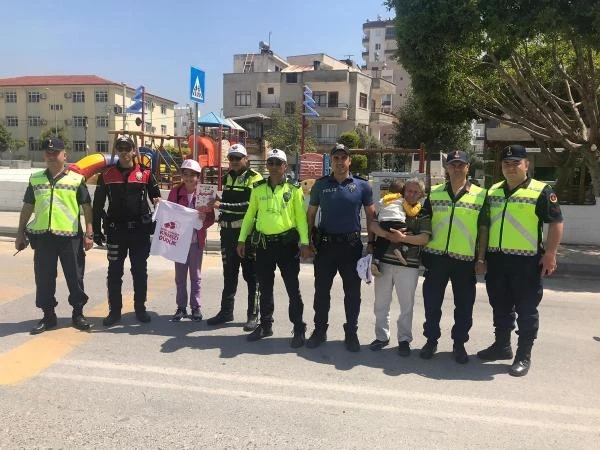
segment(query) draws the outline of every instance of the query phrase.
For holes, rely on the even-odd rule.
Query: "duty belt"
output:
[[[232,229],[237,229],[241,228],[243,222],[243,219],[238,220],[229,222],[225,221],[220,222],[219,224],[221,228]]]
[[[278,234],[266,235],[264,235],[266,242],[278,242],[285,241],[289,238],[291,233],[296,233],[296,229],[292,227],[292,229],[286,231]]]
[[[321,242],[342,243],[353,242],[357,240],[360,240],[361,234],[360,232],[350,232],[352,233],[333,234],[323,233],[321,236]]]

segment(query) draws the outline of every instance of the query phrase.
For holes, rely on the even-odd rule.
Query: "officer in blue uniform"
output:
[[[315,319],[315,328],[306,344],[307,348],[315,348],[327,340],[328,316],[331,298],[330,293],[334,277],[339,272],[343,283],[346,320],[344,325],[345,335],[345,346],[349,351],[356,352],[360,350],[360,344],[357,335],[358,318],[360,310],[361,296],[360,290],[361,282],[356,270],[357,261],[362,257],[363,247],[361,236],[361,224],[360,213],[363,208],[366,215],[367,224],[373,219],[375,213],[372,190],[367,181],[350,173],[350,152],[344,145],[338,144],[330,151],[331,158],[332,174],[318,179],[312,189],[308,211],[308,224],[316,254],[314,261],[315,291],[314,301]],[[315,228],[315,220],[319,206],[321,211],[320,223]]]

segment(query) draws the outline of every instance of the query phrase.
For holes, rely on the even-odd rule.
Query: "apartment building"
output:
[[[23,140],[27,143],[24,152],[34,152],[40,149],[40,135],[45,129],[54,128],[63,129],[65,135],[70,141],[70,152],[76,157],[89,153],[110,151],[112,145],[108,130],[124,129],[141,131],[141,127],[135,121],[143,115],[123,113],[125,109],[132,105],[136,89],[121,83],[117,83],[94,75],[68,75],[64,76],[28,76],[0,79],[0,120],[14,138]],[[149,133],[173,135],[175,118],[174,109],[176,102],[147,92],[144,97],[144,129]],[[150,139],[146,139],[145,144],[150,145]]]
[[[277,55],[265,44],[260,43],[260,53],[236,54],[233,59],[233,73],[223,74],[223,108],[226,117],[243,117],[250,137],[258,136],[256,132],[262,129],[262,120],[276,111],[289,114],[302,108],[303,88],[306,84],[312,91],[319,117],[311,118],[309,132],[313,134],[322,150],[329,148],[341,133],[360,127],[379,139],[382,126],[393,124],[394,117],[389,112],[382,110],[384,100],[395,92],[395,84],[372,73],[365,73],[350,60],[338,60],[322,53],[293,56],[283,58]],[[247,121],[247,117],[257,117],[256,130]]]

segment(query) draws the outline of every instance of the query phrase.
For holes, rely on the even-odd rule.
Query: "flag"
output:
[[[144,92],[144,86],[139,86],[136,90],[132,99],[133,103],[133,104],[126,109],[127,114],[128,113],[137,113],[141,112],[142,108]]]

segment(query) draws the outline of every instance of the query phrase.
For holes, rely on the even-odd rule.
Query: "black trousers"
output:
[[[446,255],[437,255],[427,254],[423,259],[426,268],[423,285],[423,292],[425,311],[424,336],[429,340],[438,340],[441,335],[440,326],[440,321],[442,313],[442,305],[447,285],[451,280],[454,300],[454,323],[451,333],[451,338],[458,343],[466,343],[469,338],[469,331],[472,326],[472,315],[476,292],[476,279],[473,261],[463,261],[452,258]]]
[[[315,292],[313,305],[315,313],[314,319],[316,328],[327,326],[331,299],[331,289],[335,275],[339,273],[342,280],[344,295],[344,304],[346,319],[346,331],[357,331],[361,300],[361,280],[357,273],[356,266],[357,262],[362,256],[363,245],[359,238],[351,242],[324,242],[319,244],[317,250],[314,261]]]
[[[248,297],[247,306],[247,315],[258,315],[258,291],[257,278],[255,264],[255,253],[253,247],[249,245],[249,241],[246,242],[246,253],[244,258],[240,258],[237,253],[238,240],[240,229],[230,229],[222,228],[220,231],[221,254],[223,266],[223,271],[224,285],[222,293],[221,306],[221,311],[226,314],[232,314],[234,309],[235,296],[237,291],[239,271],[241,265],[243,278],[247,284]]]
[[[265,247],[259,245],[256,249],[256,262],[257,276],[260,287],[260,306],[261,324],[268,327],[273,323],[274,301],[273,290],[276,266],[279,268],[289,299],[288,315],[295,328],[303,327],[303,311],[304,307],[300,292],[298,275],[299,276],[300,267],[298,241],[284,242],[266,242]]]
[[[87,303],[88,297],[84,291],[85,254],[81,237],[68,237],[45,234],[35,236],[34,265],[34,271],[36,287],[36,306],[44,310],[52,310],[57,304],[55,297],[58,259],[60,261],[69,292],[68,302],[75,309],[81,309]]]
[[[149,256],[151,243],[150,238],[150,225],[140,224],[133,229],[116,223],[109,223],[107,231],[107,247],[108,269],[107,281],[109,306],[111,311],[120,311],[122,307],[122,278],[124,271],[124,261],[129,255],[134,292],[134,305],[135,311],[145,311],[145,304],[147,296],[147,260]]]
[[[541,275],[540,256],[529,256],[505,255],[498,253],[488,253],[487,260],[488,264],[486,278],[486,286],[490,304],[493,310],[493,321],[494,327],[500,330],[511,330],[515,328],[515,318],[518,326],[519,341],[532,341],[537,338],[539,326],[539,318],[538,307],[543,295],[543,289]]]

